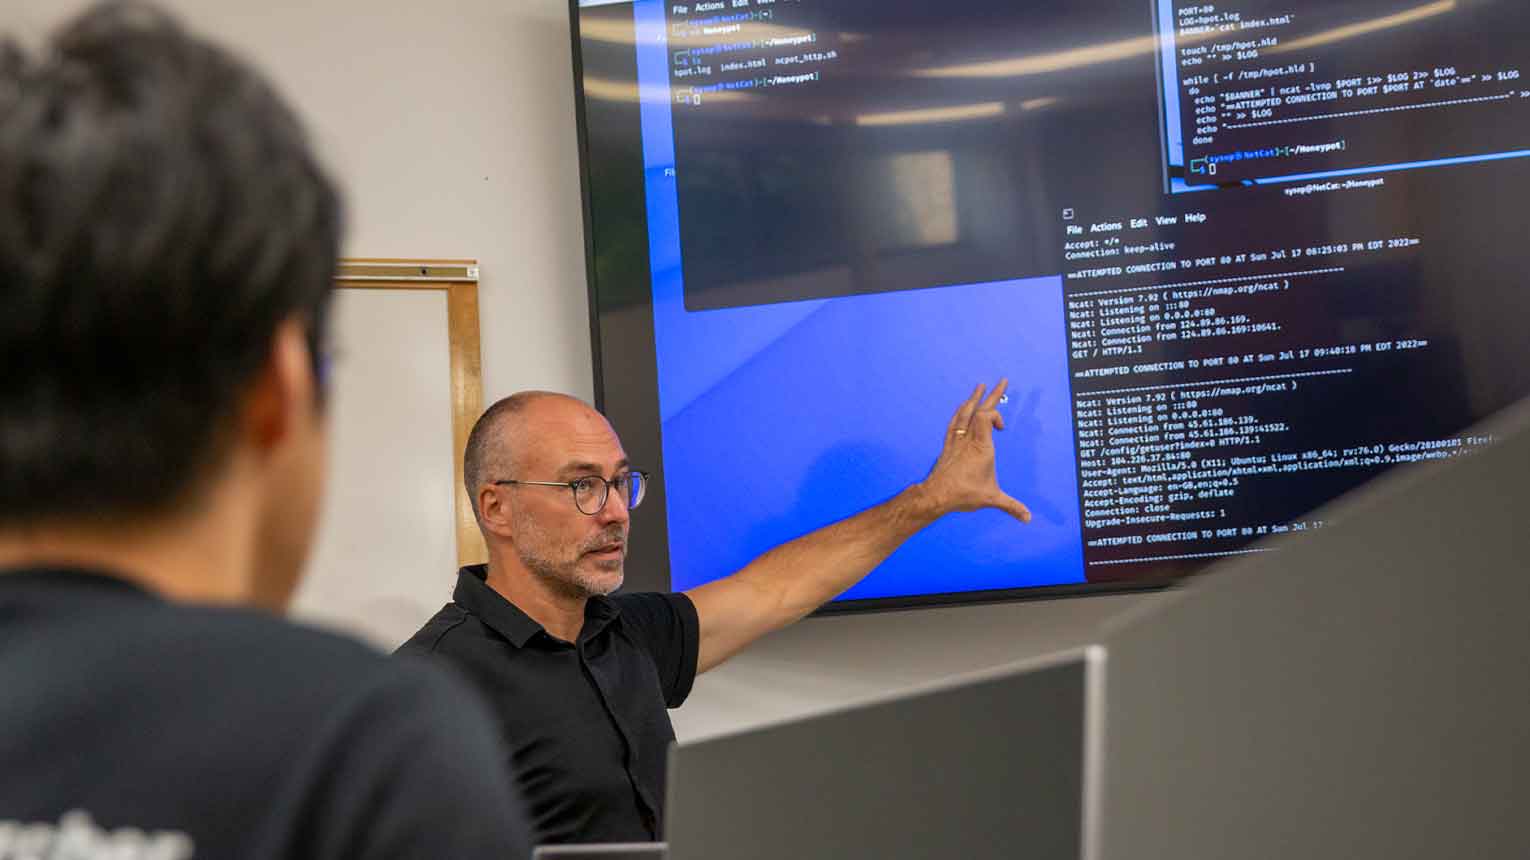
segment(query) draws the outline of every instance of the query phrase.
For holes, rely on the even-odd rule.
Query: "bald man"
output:
[[[398,651],[444,659],[459,669],[483,693],[499,720],[514,772],[543,843],[657,841],[662,833],[665,760],[674,733],[666,710],[684,702],[696,675],[717,666],[758,638],[798,620],[859,581],[911,536],[947,513],[993,507],[1028,522],[1029,510],[998,488],[991,433],[1004,427],[996,407],[1008,383],[1001,381],[990,394],[980,385],[952,416],[940,456],[928,476],[887,502],[774,549],[734,574],[683,593],[610,595],[622,584],[631,509],[643,501],[645,476],[630,463],[617,435],[603,416],[578,399],[546,392],[524,392],[501,400],[484,413],[469,436],[464,480],[489,551],[488,564],[461,569],[453,599]]]

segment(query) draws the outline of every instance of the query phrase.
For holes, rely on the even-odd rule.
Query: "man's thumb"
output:
[[[1004,511],[1020,521],[1027,523],[1031,521],[1032,515],[1028,507],[1022,503],[1006,494],[1000,493],[991,505]]]

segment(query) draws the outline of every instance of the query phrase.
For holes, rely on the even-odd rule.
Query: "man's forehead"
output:
[[[607,466],[626,458],[617,434],[603,416],[578,400],[560,397],[546,397],[529,404],[520,418],[516,443],[524,457],[522,461],[527,467],[557,469],[574,465]]]

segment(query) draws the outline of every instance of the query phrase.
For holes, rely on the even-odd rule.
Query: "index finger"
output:
[[[1002,399],[1007,389],[1008,383],[1007,378],[1001,378],[987,398],[984,401],[981,408],[987,410],[994,409]]]

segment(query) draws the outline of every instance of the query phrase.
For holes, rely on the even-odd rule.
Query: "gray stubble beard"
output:
[[[620,535],[623,540],[623,558],[616,563],[618,576],[610,586],[582,573],[580,566],[585,547],[574,548],[572,558],[560,560],[543,555],[539,550],[551,542],[546,532],[530,518],[517,516],[513,524],[516,539],[515,548],[521,560],[531,572],[553,589],[573,597],[605,596],[619,588],[624,580],[626,535]],[[618,535],[606,533],[600,540],[608,540]],[[522,537],[532,537],[529,542]]]

